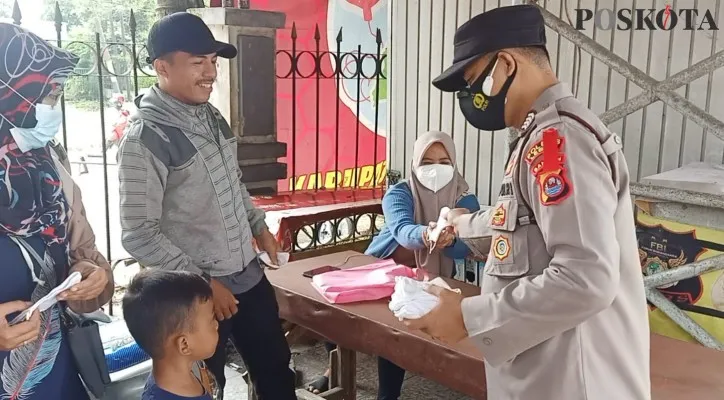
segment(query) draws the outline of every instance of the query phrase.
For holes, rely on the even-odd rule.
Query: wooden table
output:
[[[293,262],[279,270],[267,272],[267,277],[275,288],[280,309],[280,317],[329,339],[340,346],[340,376],[344,399],[355,399],[356,392],[355,373],[355,351],[383,356],[408,371],[439,382],[445,386],[479,399],[485,399],[485,379],[481,353],[468,340],[454,346],[446,346],[417,331],[409,331],[401,322],[397,320],[387,306],[388,300],[338,305],[328,303],[310,284],[311,280],[302,276],[304,272],[322,265],[334,265],[346,268],[364,265],[379,260],[351,251],[347,251]],[[462,282],[449,280],[450,286],[460,288],[467,297],[479,294],[479,288]]]
[[[474,398],[483,400],[487,398],[482,354],[467,340],[453,346],[444,345],[417,331],[410,331],[394,317],[387,307],[387,300],[341,305],[330,304],[311,286],[310,279],[302,277],[303,272],[324,265],[333,265],[348,268],[367,264],[378,260],[349,251],[292,262],[278,271],[267,271],[267,277],[275,288],[280,309],[280,317],[321,335],[338,344],[341,350],[337,360],[340,364],[340,398],[352,400],[356,399],[355,351],[382,356],[410,372],[417,374]],[[724,398],[724,353],[657,335],[651,335],[651,370],[653,400],[680,400],[685,397],[700,400],[720,400]],[[462,282],[449,280],[451,287],[460,288],[466,297],[479,294],[479,288]]]

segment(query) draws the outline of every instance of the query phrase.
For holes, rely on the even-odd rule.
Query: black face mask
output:
[[[500,130],[506,128],[504,110],[508,90],[517,72],[517,66],[512,75],[507,78],[499,93],[493,96],[486,96],[483,91],[483,84],[493,69],[498,58],[497,53],[480,76],[468,89],[460,91],[457,95],[460,108],[467,121],[473,126],[478,129],[488,131]]]

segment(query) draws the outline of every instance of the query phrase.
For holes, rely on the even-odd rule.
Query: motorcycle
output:
[[[115,146],[119,146],[120,142],[122,139],[130,116],[130,112],[122,107],[125,101],[124,95],[117,95],[114,100],[114,107],[118,113],[117,119],[112,125],[111,137],[106,140],[106,150],[108,150]]]

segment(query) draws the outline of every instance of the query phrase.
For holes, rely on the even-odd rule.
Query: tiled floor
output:
[[[436,383],[418,376],[407,374],[400,400],[466,400],[468,397],[443,387]],[[319,345],[312,347],[296,347],[292,349],[295,366],[300,376],[300,387],[322,373],[328,363],[323,346]],[[376,361],[374,357],[358,353],[357,370],[358,389],[357,400],[375,400],[377,392],[377,372]],[[225,392],[225,400],[247,400],[247,387],[240,373],[227,367],[227,386]],[[228,358],[232,364],[243,365],[235,353]]]

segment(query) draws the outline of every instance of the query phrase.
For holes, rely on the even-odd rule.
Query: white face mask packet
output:
[[[277,269],[285,265],[289,262],[290,257],[290,253],[286,252],[277,252],[277,257],[280,265],[275,265],[272,261],[268,253],[266,252],[262,252],[258,254],[258,256],[262,263],[271,268]]]

